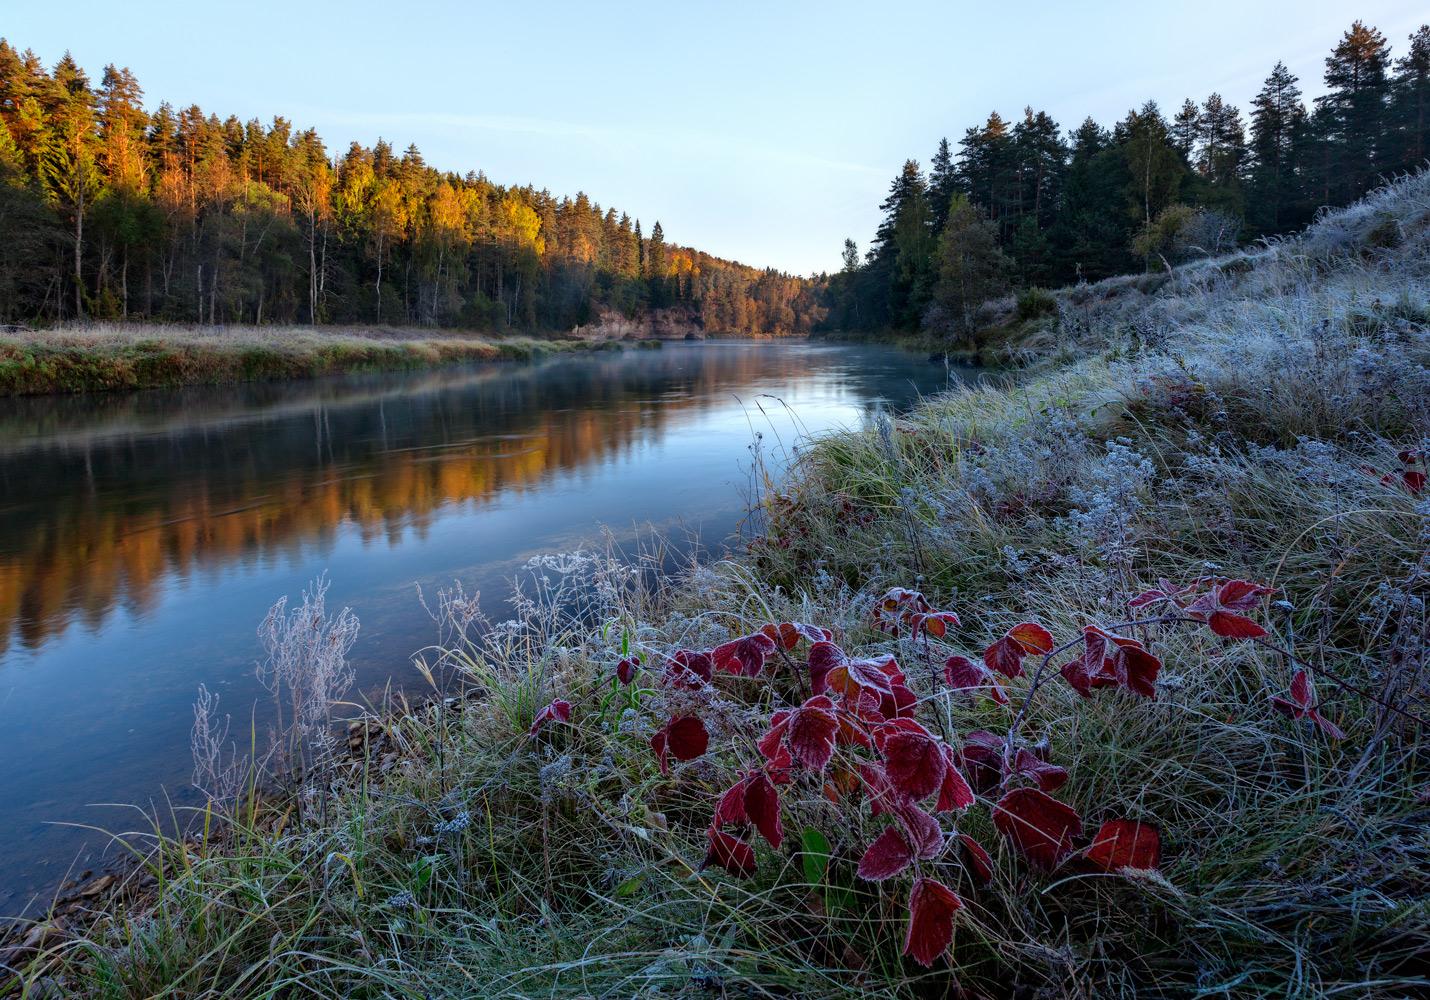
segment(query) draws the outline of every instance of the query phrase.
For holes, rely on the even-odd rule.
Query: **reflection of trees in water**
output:
[[[608,459],[640,441],[658,437],[670,418],[763,380],[809,376],[830,355],[799,350],[731,347],[579,359],[519,368],[207,390],[101,398],[105,419],[95,420],[83,406],[60,400],[33,415],[55,433],[0,457],[0,650],[13,630],[24,645],[34,648],[78,617],[93,627],[121,601],[140,609],[150,602],[162,577],[331,540],[341,523],[357,524],[367,538],[396,537],[409,525],[422,532],[443,503],[484,500],[506,490],[530,488],[551,474]]]

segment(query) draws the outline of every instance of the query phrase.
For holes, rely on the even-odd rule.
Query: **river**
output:
[[[460,581],[495,619],[503,616],[511,578],[530,557],[597,541],[604,526],[623,542],[648,529],[718,552],[742,519],[756,431],[765,458],[777,467],[799,439],[857,424],[879,408],[898,410],[968,374],[889,347],[775,342],[709,342],[424,372],[118,394],[0,400],[0,761],[0,916],[34,908],[64,877],[104,864],[105,838],[71,823],[118,831],[143,828],[144,817],[131,807],[191,803],[189,742],[192,704],[200,682],[218,693],[245,733],[256,695],[257,624],[273,601],[327,572],[330,607],[351,605],[363,624],[353,655],[360,690],[415,681],[408,657],[435,634],[415,594]]]

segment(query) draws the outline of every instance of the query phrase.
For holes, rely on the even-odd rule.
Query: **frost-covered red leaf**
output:
[[[1005,636],[986,647],[983,654],[983,660],[988,669],[999,672],[1010,678],[1016,678],[1023,673],[1022,662],[1024,655],[1023,646],[1010,637]]]
[[[1272,706],[1278,711],[1299,720],[1303,719],[1311,721],[1329,738],[1339,740],[1345,737],[1344,731],[1327,719],[1319,712],[1310,675],[1301,667],[1294,672],[1289,691],[1291,697],[1272,696]]]
[[[908,622],[913,636],[917,637],[922,632],[935,638],[943,638],[950,628],[955,628],[961,623],[958,617],[954,612],[946,611],[935,611],[926,613],[916,613],[909,615]]]
[[[943,782],[947,766],[947,761],[942,744],[919,723],[911,719],[896,719],[887,724],[876,733],[876,742],[884,759],[886,772],[891,783],[895,788],[912,799],[923,799],[940,787]]]
[[[857,873],[862,880],[878,882],[898,875],[912,864],[914,852],[902,831],[897,827],[892,826],[883,830],[867,848],[859,863]]]
[[[549,722],[570,722],[572,707],[567,700],[556,699],[538,711],[528,733],[534,736]]]
[[[945,662],[945,680],[952,689],[984,694],[1000,704],[1008,704],[1008,697],[1001,684],[985,664],[974,661],[964,655],[952,655]]]
[[[1005,738],[987,731],[977,730],[966,735],[958,756],[959,760],[972,788],[980,794],[986,794],[999,786],[1003,777],[1002,763]]]
[[[1208,624],[1212,631],[1219,636],[1226,638],[1244,639],[1259,638],[1268,634],[1264,628],[1253,620],[1243,615],[1219,610],[1211,613],[1208,619]]]
[[[953,916],[963,905],[959,897],[943,884],[931,878],[920,878],[914,883],[910,896],[910,916],[903,953],[925,967],[930,967],[939,956],[948,950],[952,942]]]
[[[974,805],[975,797],[973,791],[968,782],[956,766],[956,756],[951,748],[944,744],[942,748],[945,755],[946,767],[935,808],[935,812],[962,811]]]
[[[629,657],[624,657],[619,660],[616,669],[617,678],[623,684],[630,685],[633,681],[641,660],[640,655],[633,655]]]
[[[711,655],[715,668],[723,672],[749,677],[757,676],[762,671],[766,658],[777,650],[776,641],[761,631],[721,644],[712,650]]]
[[[1050,631],[1042,625],[1031,622],[1025,622],[1017,625],[1008,631],[1007,637],[1012,639],[1022,647],[1026,655],[1045,655],[1051,652],[1055,645]]]
[[[1113,637],[1113,649],[1108,661],[1115,682],[1141,697],[1154,698],[1156,694],[1156,680],[1162,665],[1160,659],[1146,650],[1137,640]]]
[[[1112,634],[1096,626],[1084,627],[1084,650],[1079,658],[1063,665],[1059,671],[1072,687],[1085,697],[1089,697],[1095,688],[1121,686],[1143,697],[1155,698],[1157,677],[1162,665],[1160,659],[1150,652],[1136,639]]]
[[[662,773],[669,773],[668,758],[672,756],[681,761],[692,760],[704,754],[708,748],[709,738],[708,732],[702,720],[694,716],[683,716],[672,719],[660,730],[651,737],[650,743],[657,756]]]
[[[788,650],[794,649],[802,638],[811,643],[832,640],[833,634],[829,629],[797,622],[782,622],[763,625],[760,632],[775,642],[778,646]]]
[[[1106,871],[1114,872],[1124,868],[1143,870],[1156,870],[1160,864],[1160,830],[1156,825],[1125,819],[1113,819],[1103,823],[1084,854],[1089,861]]]
[[[665,679],[671,686],[696,689],[712,680],[714,671],[713,662],[709,652],[686,649],[676,651],[667,658]]]
[[[833,700],[824,695],[815,695],[796,709],[779,711],[772,716],[770,729],[761,737],[758,747],[767,760],[773,760],[781,746],[787,746],[793,758],[810,770],[822,771],[831,758],[840,723]]]
[[[764,773],[754,772],[746,778],[745,799],[745,809],[750,820],[772,848],[779,849],[783,839],[779,793],[775,786]]]
[[[706,856],[702,867],[717,866],[738,877],[749,877],[756,869],[756,862],[753,850],[748,843],[733,835],[712,827],[707,833],[709,843]]]
[[[989,668],[1011,678],[1019,677],[1023,673],[1022,660],[1028,655],[1045,655],[1054,649],[1053,637],[1045,627],[1033,622],[1024,622],[1013,627],[1001,638],[986,648],[983,655],[984,664]]]
[[[1024,787],[1011,790],[1002,797],[993,809],[993,821],[996,828],[1034,867],[1050,872],[1063,862],[1073,850],[1073,840],[1082,834],[1081,819],[1073,808],[1056,800],[1037,788]]]
[[[1260,605],[1263,598],[1275,593],[1275,588],[1238,579],[1230,579],[1218,585],[1215,592],[1217,604],[1221,609],[1234,612],[1245,612],[1253,609]]]
[[[1019,776],[1032,781],[1044,792],[1053,792],[1065,784],[1068,778],[1068,772],[1062,767],[1049,763],[1027,748],[1020,748],[1014,753],[1012,771]]]

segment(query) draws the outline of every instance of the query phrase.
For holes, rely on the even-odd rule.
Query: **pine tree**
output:
[[[1392,119],[1398,137],[1395,169],[1407,171],[1424,168],[1430,155],[1430,25],[1422,25],[1409,37],[1410,47],[1407,55],[1397,61],[1393,89],[1393,104]]]
[[[1190,167],[1196,150],[1200,146],[1202,133],[1202,110],[1191,98],[1185,99],[1174,120],[1171,131],[1173,144]]]
[[[1300,221],[1296,209],[1302,168],[1298,158],[1304,147],[1307,118],[1296,76],[1278,61],[1253,102],[1250,154],[1250,222],[1258,232],[1277,233]]]
[[[1325,112],[1321,120],[1324,130],[1320,140],[1327,146],[1325,186],[1333,201],[1342,203],[1363,195],[1372,186],[1380,171],[1388,166],[1387,127],[1390,52],[1385,37],[1377,30],[1356,20],[1326,60],[1325,82],[1329,92],[1316,100],[1318,107]]]

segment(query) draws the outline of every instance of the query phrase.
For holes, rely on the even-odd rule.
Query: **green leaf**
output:
[[[816,827],[806,827],[802,833],[803,856],[802,860],[805,879],[810,885],[818,885],[823,881],[830,857],[830,845],[824,834]]]

